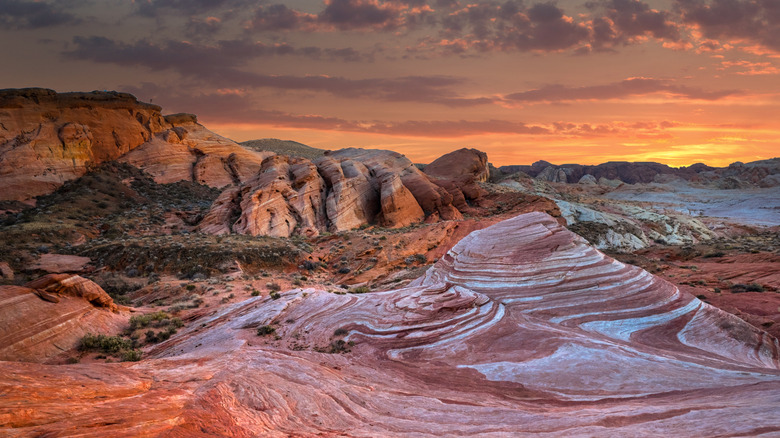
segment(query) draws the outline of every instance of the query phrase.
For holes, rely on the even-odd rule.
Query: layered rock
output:
[[[114,92],[60,93],[47,89],[31,88],[0,90],[0,187],[0,200],[27,200],[53,191],[65,182],[83,175],[89,168],[130,154],[124,159],[150,172],[161,182],[191,180],[218,187],[233,183],[255,173],[264,157],[270,154],[248,151],[236,143],[213,134],[197,123],[193,115],[175,115],[163,117],[159,106],[140,102],[130,94]]]
[[[147,352],[148,359],[133,365],[22,366],[0,362],[0,385],[11,388],[0,407],[0,428],[23,435],[52,434],[67,430],[89,430],[95,434],[264,436],[305,435],[395,436],[446,435],[620,435],[733,436],[777,433],[780,420],[775,414],[780,392],[778,341],[741,320],[704,303],[645,271],[610,259],[546,215],[532,212],[468,235],[414,284],[402,289],[359,295],[339,295],[313,289],[288,291],[276,300],[258,297],[222,310]],[[69,385],[69,397],[53,397],[46,392]],[[276,336],[257,336],[258,327],[273,326]]]
[[[229,188],[218,198],[200,225],[199,230],[210,233],[226,233],[231,231],[243,234],[285,237],[295,234],[313,236],[325,231],[338,232],[369,224],[378,224],[389,227],[402,227],[425,220],[462,219],[460,211],[452,204],[452,196],[421,172],[404,156],[392,151],[352,149],[345,149],[327,154],[313,162],[307,159],[276,155],[263,160],[258,174],[238,188]]]
[[[4,315],[0,320],[0,360],[41,362],[51,357],[76,346],[79,339],[88,333],[117,333],[127,321],[127,317],[118,313],[118,308],[109,295],[95,283],[77,275],[61,274],[50,274],[29,283],[24,286],[0,286],[0,314]]]

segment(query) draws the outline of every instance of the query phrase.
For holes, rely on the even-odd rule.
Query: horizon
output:
[[[426,163],[463,146],[484,151],[495,166],[548,162],[593,165],[610,161],[655,162],[679,168],[701,162],[716,168],[780,156],[780,81],[780,14],[769,5],[753,0],[717,1],[657,0],[543,1],[373,0],[324,0],[184,2],[179,0],[118,1],[61,3],[13,0],[0,13],[0,49],[9,63],[0,73],[2,88],[39,87],[72,91],[104,89],[131,93],[140,100],[162,106],[166,113],[193,112],[208,129],[238,142],[264,138],[287,138],[322,150],[355,147],[395,150],[416,162]]]

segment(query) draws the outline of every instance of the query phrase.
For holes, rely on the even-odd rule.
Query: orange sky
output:
[[[528,164],[541,159],[556,163],[595,164],[609,160],[656,161],[676,166],[702,162],[719,166],[780,156],[780,6],[766,0],[621,0],[537,2],[529,1],[390,0],[186,1],[178,0],[108,1],[89,4],[15,0],[0,12],[0,54],[9,62],[0,72],[1,87],[41,86],[60,91],[110,89],[131,92],[142,100],[161,104],[165,113],[192,112],[211,130],[238,141],[268,137],[294,140],[319,148],[364,147],[394,149],[419,162],[428,162],[453,149],[470,146],[487,152],[494,165]]]

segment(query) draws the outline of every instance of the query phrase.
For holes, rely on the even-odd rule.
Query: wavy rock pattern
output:
[[[608,258],[543,214],[531,212],[468,235],[416,282],[403,289],[359,295],[339,295],[311,289],[285,292],[279,300],[257,297],[225,309],[148,352],[154,358],[134,365],[37,367],[0,363],[0,392],[7,394],[0,402],[0,423],[13,433],[26,434],[89,430],[92,434],[130,435],[168,433],[174,436],[220,435],[231,436],[453,436],[458,435],[501,436],[537,433],[550,436],[726,436],[780,433],[780,376],[777,341],[735,317],[715,309],[642,270]],[[68,398],[53,400],[46,390],[67,384],[74,387]],[[256,336],[256,327],[273,324],[278,338]],[[346,354],[327,354],[331,350],[352,349]]]
[[[78,275],[60,274],[49,274],[22,286],[0,286],[0,360],[8,360],[41,362],[52,356],[76,346],[79,339],[89,332],[118,332],[128,319],[118,313],[118,307],[107,293],[95,283]]]

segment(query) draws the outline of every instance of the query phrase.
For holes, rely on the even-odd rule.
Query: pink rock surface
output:
[[[559,436],[728,436],[780,433],[780,377],[777,340],[735,317],[711,307],[651,274],[608,258],[544,214],[531,212],[468,235],[414,284],[402,289],[358,295],[339,295],[312,289],[287,291],[277,300],[259,296],[223,309],[146,353],[152,358],[136,364],[101,364],[52,367],[0,363],[0,427],[10,434],[71,434],[88,429],[93,435],[132,436],[164,433],[170,436],[445,436],[449,435],[510,436],[536,434]],[[256,328],[272,324],[278,336],[257,336]],[[67,397],[57,397],[63,387],[71,388]],[[350,352],[329,354],[334,347]]]
[[[43,362],[49,358],[69,349],[76,347],[79,339],[88,333],[118,333],[127,321],[127,317],[117,312],[118,308],[110,297],[96,284],[80,276],[64,274],[50,274],[23,286],[0,286],[0,360],[15,361]]]

